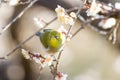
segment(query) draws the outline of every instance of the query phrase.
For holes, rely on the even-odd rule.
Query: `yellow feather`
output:
[[[59,47],[58,46],[58,41],[54,38],[53,37],[50,41],[51,46],[55,48]]]

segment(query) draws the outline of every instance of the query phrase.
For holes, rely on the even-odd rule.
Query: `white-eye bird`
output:
[[[40,40],[43,45],[47,50],[47,52],[53,54],[57,52],[58,52],[61,47],[63,43],[63,38],[61,37],[63,37],[62,33],[57,31],[58,30],[48,29],[44,29],[43,32],[37,32],[36,35],[39,36]]]

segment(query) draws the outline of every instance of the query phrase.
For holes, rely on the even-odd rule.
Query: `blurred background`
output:
[[[68,43],[63,52],[60,62],[60,71],[61,71],[68,74],[68,80],[120,80],[120,51],[118,46],[114,45],[108,41],[106,40],[106,36],[101,35],[93,30],[89,27],[86,26],[83,30],[82,30]],[[80,4],[82,8],[82,1],[80,0],[39,0],[38,2],[34,4],[31,8],[26,11],[21,18],[17,20],[14,24],[1,35],[0,36],[0,57],[4,56],[21,42],[23,41],[39,29],[39,27],[35,24],[33,19],[36,17],[40,17],[44,19],[47,23],[48,22],[53,19],[56,15],[54,10],[58,4],[65,8],[66,9],[68,9],[72,7],[78,7]],[[21,54],[21,52],[19,48],[18,50],[14,52],[15,53],[8,57],[8,60],[0,60],[0,80],[37,80],[37,79],[39,75],[39,65],[31,61],[27,60],[25,60]],[[6,3],[2,3],[0,7],[0,30],[2,30],[2,27],[6,25],[19,13],[28,5],[10,6]],[[34,37],[22,46],[22,47],[31,51],[41,52],[41,45],[39,40],[38,37],[34,36]],[[50,73],[48,68],[45,68],[42,72],[39,80],[52,80],[52,76]],[[57,19],[48,27],[51,28],[55,28],[60,26],[60,24]],[[78,29],[81,25],[80,21],[77,21],[74,27],[73,31]],[[113,4],[120,0],[99,0],[107,3],[111,2]]]

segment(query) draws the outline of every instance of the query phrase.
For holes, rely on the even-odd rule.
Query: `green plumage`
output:
[[[44,47],[48,49],[48,52],[53,53],[57,52],[60,48],[62,45],[62,37],[61,33],[55,30],[51,29],[46,29],[42,32],[40,32],[35,35],[38,35],[40,38],[40,40]]]

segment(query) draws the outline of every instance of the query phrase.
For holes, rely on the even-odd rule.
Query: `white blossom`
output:
[[[95,16],[101,11],[101,7],[102,5],[101,4],[96,2],[96,0],[93,0],[91,4],[91,6],[87,11],[87,16]]]
[[[73,13],[72,12],[70,17],[66,12],[64,8],[58,5],[56,9],[55,10],[57,14],[58,20],[63,24],[68,24],[73,25],[74,23],[74,19],[72,18],[75,18],[75,14]]]
[[[62,74],[64,73],[59,72],[55,78],[55,80],[67,80],[67,76],[69,75],[65,74]]]
[[[74,23],[74,19],[71,17],[67,15],[65,15],[64,18],[64,23],[67,24],[73,25]]]
[[[45,61],[42,63],[47,65],[50,66],[51,65],[53,61],[53,57],[50,55],[45,55],[44,58],[45,56]]]
[[[71,17],[76,18],[77,18],[77,17],[75,12],[71,12],[70,15]]]
[[[116,19],[114,18],[107,18],[109,19],[101,20],[98,25],[102,27],[104,29],[108,29],[113,27],[113,25],[114,27],[116,23]]]
[[[64,17],[65,15],[65,11],[63,7],[62,9],[62,7],[58,5],[56,9],[55,10],[57,14],[58,20],[62,23],[64,23],[65,19]]]
[[[106,10],[110,10],[108,11],[112,10],[112,7],[107,5],[102,5],[102,7]],[[109,5],[110,5],[110,4],[109,3]]]
[[[51,65],[53,61],[53,57],[49,55],[45,55],[44,58],[40,58],[34,57],[33,58],[34,61],[42,66],[42,67],[49,66]]]
[[[67,31],[63,25],[61,25],[58,29],[57,31],[66,35],[67,33]]]
[[[20,0],[9,0],[9,5],[14,6],[18,4]]]
[[[33,61],[34,61],[39,64],[41,64],[41,62],[40,58],[34,57],[33,56]]]
[[[120,2],[116,2],[115,4],[115,8],[120,10]]]
[[[40,18],[36,18],[35,16],[34,21],[34,22],[38,27],[43,28],[44,27],[42,21],[42,19]]]
[[[34,55],[40,55],[40,53],[38,52],[33,52]]]
[[[55,10],[58,16],[65,16],[66,13],[64,8],[59,5],[57,5],[57,8]]]
[[[26,49],[21,49],[22,53],[22,54],[26,59],[30,59],[30,57],[28,51],[24,50]]]
[[[61,33],[62,35],[62,45],[66,40],[67,30],[64,28],[65,27],[61,25],[59,29],[57,31]]]

